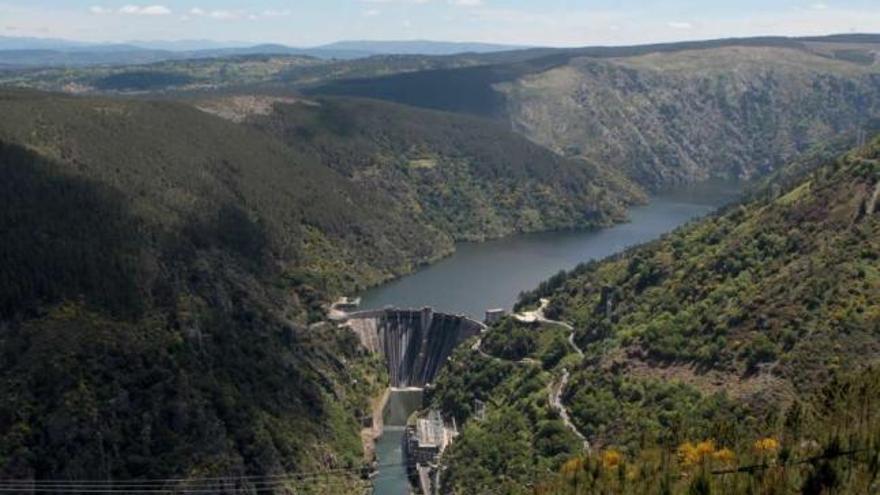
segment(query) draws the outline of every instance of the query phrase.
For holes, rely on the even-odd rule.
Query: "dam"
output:
[[[457,346],[469,338],[480,334],[486,328],[484,324],[465,316],[435,312],[431,307],[419,309],[405,309],[389,308],[344,314],[345,323],[358,337],[363,347],[370,352],[378,354],[384,359],[389,375],[390,387],[395,388],[421,388],[431,383]]]

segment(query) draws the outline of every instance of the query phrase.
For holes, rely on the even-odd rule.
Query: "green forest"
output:
[[[642,197],[625,179],[563,159],[495,125],[447,114],[409,110],[388,104],[327,100],[316,107],[292,105],[244,124],[224,120],[184,103],[76,97],[17,90],[0,95],[0,167],[5,178],[0,203],[0,314],[2,321],[0,379],[0,476],[15,479],[115,479],[279,475],[290,472],[346,471],[349,486],[362,486],[363,450],[359,430],[370,399],[380,392],[384,371],[348,331],[323,323],[328,302],[336,295],[382,282],[451,253],[456,240],[496,237],[514,232],[599,226],[622,220],[626,206]],[[417,117],[426,121],[422,128],[402,124]],[[491,140],[498,148],[483,148],[478,140]],[[545,173],[555,176],[553,183],[536,179]]]
[[[802,174],[801,182],[788,190],[766,189],[752,199],[610,259],[585,264],[557,276],[522,296],[517,308],[535,307],[539,298],[549,298],[546,317],[571,322],[582,357],[560,344],[562,358],[547,359],[557,340],[565,343],[558,327],[525,328],[508,320],[493,327],[481,347],[495,359],[465,350],[439,381],[432,400],[466,426],[446,458],[446,491],[472,493],[658,493],[721,493],[864,493],[877,482],[878,423],[870,411],[877,400],[876,381],[877,338],[880,327],[878,254],[880,250],[878,194],[880,190],[880,139]],[[558,414],[549,402],[549,389],[568,370],[572,376],[561,397],[576,428],[590,440],[591,452],[585,456],[571,430],[560,427]],[[484,419],[474,419],[473,397],[490,405]],[[529,449],[509,446],[514,438]],[[533,364],[520,362],[526,355],[537,359]],[[497,479],[510,483],[498,489]]]

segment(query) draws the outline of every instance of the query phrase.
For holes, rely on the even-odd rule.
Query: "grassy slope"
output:
[[[880,274],[877,269],[880,210],[867,211],[880,183],[880,140],[870,146],[820,167],[784,195],[773,194],[686,227],[614,259],[583,265],[565,276],[557,277],[525,296],[520,305],[532,304],[539,297],[551,297],[548,316],[573,322],[586,355],[582,360],[570,353],[551,369],[523,377],[520,367],[505,371],[477,354],[462,351],[438,384],[434,399],[461,422],[472,414],[474,395],[490,403],[486,421],[466,421],[461,438],[449,453],[447,480],[462,493],[477,493],[492,486],[493,479],[518,462],[511,484],[524,491],[549,466],[559,466],[572,440],[558,439],[546,453],[525,450],[526,454],[494,447],[513,428],[532,446],[553,417],[544,392],[565,366],[574,373],[563,398],[579,430],[588,436],[596,449],[620,449],[632,456],[660,445],[672,451],[683,441],[713,438],[718,444],[747,454],[754,438],[786,429],[805,406],[813,416],[790,442],[793,446],[802,440],[821,441],[823,448],[840,448],[832,436],[868,423],[840,421],[842,412],[824,411],[823,407],[843,407],[846,415],[861,418],[861,409],[845,410],[857,398],[812,401],[829,381],[875,363],[880,355]],[[560,485],[547,493],[590,493],[589,486],[624,492],[614,478],[566,492]],[[661,451],[655,461],[639,458],[643,468],[662,478]],[[845,442],[868,441],[872,432],[853,430]],[[499,328],[510,341],[522,340],[520,333]],[[659,478],[645,478],[644,490],[656,489]],[[530,393],[510,392],[526,379]],[[869,388],[876,378],[864,378]],[[821,430],[829,435],[808,435]]]

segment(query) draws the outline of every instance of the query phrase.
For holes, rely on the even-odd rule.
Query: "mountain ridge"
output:
[[[751,38],[626,47],[612,47],[563,50],[515,62],[418,71],[384,76],[333,81],[305,89],[306,94],[348,95],[389,100],[411,105],[470,114],[503,122],[535,141],[565,155],[582,157],[612,165],[648,189],[715,176],[749,177],[766,174],[814,144],[861,129],[869,131],[878,123],[878,93],[880,89],[880,61],[876,56],[879,44],[863,44],[877,39],[871,35],[859,37],[813,38]]]

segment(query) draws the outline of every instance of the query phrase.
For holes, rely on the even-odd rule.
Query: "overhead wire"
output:
[[[236,476],[201,478],[183,478],[108,480],[0,480],[0,493],[20,492],[37,493],[94,493],[167,494],[234,493],[267,493],[286,486],[308,484],[339,484],[360,481],[364,482],[389,479],[398,475],[380,472],[382,468],[403,467],[404,463],[392,463],[376,466],[380,471],[378,475],[368,478],[362,478],[363,468],[339,468],[325,471],[293,472],[282,475],[250,476]]]

